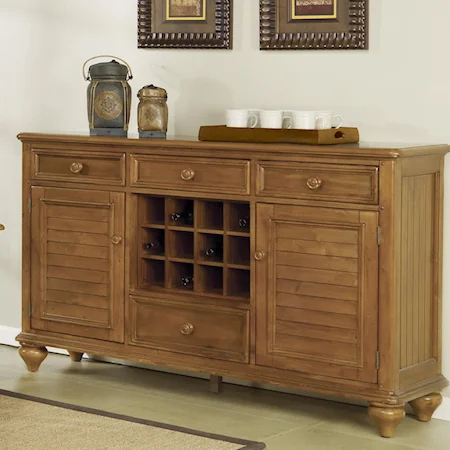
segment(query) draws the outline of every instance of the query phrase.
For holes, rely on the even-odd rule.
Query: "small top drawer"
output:
[[[171,189],[194,190],[200,192],[212,192],[236,194],[249,194],[249,181],[250,165],[249,161],[243,160],[213,159],[201,158],[173,157],[138,155],[131,155],[131,186]]]
[[[98,153],[86,151],[80,152],[75,151],[53,150],[41,150],[37,149],[32,151],[32,178],[36,179],[74,182],[77,183],[86,183],[116,185],[125,185],[125,155],[121,153]]]
[[[282,197],[352,203],[378,204],[378,168],[373,166],[361,166],[303,163],[295,163],[264,161],[258,161],[257,166],[257,196]]]

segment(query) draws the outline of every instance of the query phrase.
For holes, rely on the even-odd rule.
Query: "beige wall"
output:
[[[136,94],[140,87],[152,83],[166,88],[169,94],[170,133],[195,136],[200,125],[223,123],[223,109],[230,107],[275,108],[332,108],[344,116],[347,124],[359,126],[363,141],[450,142],[450,91],[448,35],[449,0],[433,0],[431,14],[426,13],[422,1],[400,0],[372,0],[370,10],[370,51],[286,51],[264,52],[258,50],[259,0],[234,0],[234,50],[138,50],[136,43],[136,0],[0,0],[0,40],[2,60],[0,72],[0,220],[8,229],[0,234],[0,324],[20,328],[21,196],[21,148],[15,136],[20,131],[87,132],[85,91],[87,86],[80,73],[85,59],[98,54],[114,54],[127,60],[135,71],[131,130],[136,131]],[[450,378],[450,333],[444,326],[444,373]],[[450,283],[444,278],[444,321],[450,324]],[[450,257],[450,233],[445,232],[445,269],[448,273]],[[445,219],[448,225],[450,198],[447,194]],[[450,188],[450,173],[447,167],[446,195]]]

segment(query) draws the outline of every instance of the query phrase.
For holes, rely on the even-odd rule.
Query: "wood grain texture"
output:
[[[307,198],[317,200],[326,200],[357,203],[378,204],[378,168],[363,166],[359,167],[340,165],[312,164],[290,164],[268,161],[258,161],[257,166],[258,173],[257,178],[257,195],[273,197],[296,198]],[[312,178],[320,181],[319,187],[315,189],[309,188],[308,183]]]
[[[131,163],[131,186],[155,187],[160,189],[171,188],[190,191],[209,192],[240,194],[249,194],[249,162],[244,160],[239,161],[221,160],[175,158],[167,157],[155,157],[140,155],[133,155]],[[193,174],[192,179],[184,180],[181,176],[183,170],[190,170]]]
[[[36,180],[45,180],[68,181],[76,183],[86,183],[123,186],[125,183],[125,154],[103,154],[80,152],[67,152],[66,150],[54,151],[50,151],[43,149],[33,149],[32,154],[32,178]],[[71,172],[71,164],[81,164],[82,169],[77,173]]]
[[[360,380],[376,382],[377,374],[374,363],[377,346],[376,339],[378,324],[376,317],[378,305],[376,268],[378,264],[377,226],[378,218],[376,213],[365,212],[355,216],[348,213],[347,221],[343,222],[344,215],[338,222],[332,223],[333,211],[317,208],[312,219],[307,213],[308,209],[300,207],[291,207],[289,212],[270,205],[257,205],[257,226],[260,231],[257,236],[257,247],[267,255],[257,266],[257,278],[262,287],[260,296],[265,294],[262,308],[256,310],[260,317],[257,323],[257,347],[256,360],[258,364],[302,371],[305,366],[314,362],[314,369],[319,371],[321,362],[330,364],[325,372]],[[323,260],[331,257],[328,270],[304,267],[306,262],[297,256],[303,255],[299,247],[287,244],[289,240],[319,243],[337,243],[344,248],[349,245],[354,252],[349,266],[356,272],[340,271],[338,267],[332,267],[336,260],[335,256],[322,255]],[[290,265],[281,264],[277,259],[280,254],[284,263],[286,252],[295,255],[289,260]],[[314,298],[322,307],[322,311],[314,307]],[[277,244],[283,242],[283,252],[278,251]],[[301,261],[300,267],[295,265],[295,261]],[[337,304],[333,310],[333,301]]]
[[[103,339],[124,342],[124,312],[123,245],[115,245],[111,243],[113,236],[124,236],[124,225],[123,194],[80,190],[75,192],[63,189],[34,188],[32,194],[32,220],[34,237],[31,242],[35,249],[32,256],[34,260],[31,279],[36,293],[32,300],[32,323],[34,328],[52,331],[60,330],[62,324],[70,325],[70,333],[89,337],[91,328],[95,328],[94,334]],[[56,218],[60,214],[66,219]]]
[[[404,224],[402,232],[401,249],[402,260],[401,273],[401,351],[400,356],[402,369],[421,363],[432,358],[432,342],[434,331],[432,316],[434,309],[434,301],[433,264],[434,228],[437,218],[434,211],[435,199],[435,176],[431,174],[403,178],[402,185],[402,220]]]
[[[443,157],[449,146],[362,145],[318,147],[303,145],[266,145],[173,140],[157,141],[88,137],[24,134],[23,258],[23,332],[16,338],[25,346],[38,348],[49,346],[67,349],[77,357],[84,352],[211,374],[272,383],[372,402],[388,409],[439,391],[448,384],[441,372],[441,326]],[[87,166],[95,163],[92,154],[105,161],[123,161],[123,185],[117,184],[117,171],[97,182],[67,178],[55,179],[60,169],[46,169],[38,179],[31,164],[32,150],[42,152],[50,163],[54,156],[86,155]],[[194,177],[185,181],[178,172],[180,183],[198,181],[189,191],[176,183],[165,185],[146,183],[132,186],[136,159],[167,164],[202,163],[193,169]],[[313,195],[294,198],[298,171],[319,167],[336,177],[338,198],[319,199]],[[274,184],[289,191],[278,196],[257,193],[258,164],[262,162],[282,171],[296,170],[282,182],[273,176]],[[170,223],[167,213],[187,202],[194,205],[194,223],[188,227]],[[215,239],[223,239],[223,260],[207,261],[201,250]],[[141,247],[160,233],[167,234],[167,251],[154,255]],[[188,265],[194,268],[194,288],[187,292],[176,285],[177,278]],[[343,198],[352,187],[368,193],[370,187],[372,201]],[[236,228],[237,219],[249,216],[251,225],[243,231]],[[424,214],[416,214],[406,203],[422,204]],[[362,184],[353,175],[371,175],[370,184]],[[401,341],[404,330],[412,335],[412,346]],[[429,298],[414,294],[426,291],[426,285],[433,286]],[[402,348],[407,362],[421,361],[401,368]],[[403,241],[414,246],[402,254]],[[412,296],[406,303],[402,295],[403,290]],[[231,169],[228,178],[217,171]],[[349,179],[342,178],[342,167],[348,172]],[[405,179],[415,179],[413,190]],[[424,253],[432,252],[427,262]]]
[[[248,322],[249,318],[248,312],[216,307],[180,304],[154,299],[142,300],[131,298],[131,344],[150,347],[158,349],[209,357],[244,362],[248,361],[248,343],[249,333]]]

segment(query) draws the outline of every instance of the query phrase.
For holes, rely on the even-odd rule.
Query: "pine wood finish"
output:
[[[177,158],[161,156],[131,155],[131,185],[152,188],[183,190],[193,190],[197,192],[217,192],[221,190],[225,193],[236,194],[249,194],[249,162],[244,160],[230,160],[195,158]]]
[[[410,402],[411,407],[413,408],[419,421],[426,422],[430,421],[435,410],[441,405],[442,401],[442,395],[438,393],[431,393],[431,394],[421,397]]]
[[[210,390],[218,391],[223,376],[277,384],[369,401],[369,413],[382,436],[391,437],[404,416],[404,404],[409,401],[422,421],[429,420],[440,403],[440,392],[448,383],[441,373],[441,329],[443,162],[449,146],[334,145],[317,147],[304,145],[270,145],[172,140],[165,141],[54,135],[22,134],[23,150],[23,318],[20,353],[31,370],[36,370],[45,357],[45,346],[66,348],[75,362],[86,352],[211,374]]]
[[[84,353],[79,352],[69,351],[69,355],[72,361],[76,362],[80,362],[82,358],[83,354]]]
[[[19,350],[19,355],[21,356],[30,372],[37,372],[41,364],[45,359],[49,353],[45,347],[35,347],[22,344]]]
[[[377,426],[380,436],[387,438],[393,437],[396,429],[405,416],[405,412],[404,405],[397,405],[393,406],[377,403],[371,403],[368,410],[369,416]]]
[[[378,169],[374,167],[363,167],[339,165],[330,166],[325,164],[289,164],[271,161],[266,162],[262,161],[257,164],[258,171],[257,186],[257,194],[262,196],[292,198],[302,198],[314,200],[326,200],[354,203],[378,204]]]

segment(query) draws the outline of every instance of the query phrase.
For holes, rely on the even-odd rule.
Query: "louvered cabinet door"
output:
[[[124,194],[96,191],[32,187],[32,244],[31,327],[40,330],[111,341],[124,342]]]
[[[258,204],[257,209],[256,281],[257,311],[257,364],[308,373],[376,383],[377,379],[376,361],[377,357],[378,271],[378,213],[345,210],[279,205]]]

